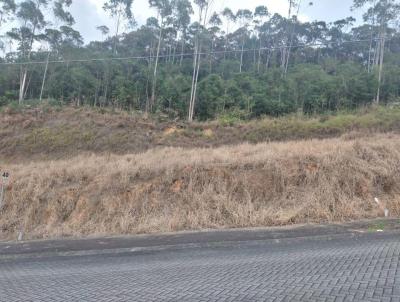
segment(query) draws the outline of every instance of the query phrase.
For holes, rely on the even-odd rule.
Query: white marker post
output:
[[[4,172],[2,175],[1,189],[0,192],[0,210],[3,206],[3,205],[5,194],[5,188],[8,183],[9,175],[9,173],[8,172]]]
[[[376,196],[374,200],[375,200],[375,201],[378,205],[384,212],[385,217],[388,218],[389,216],[389,210],[385,207],[384,207],[380,201]]]

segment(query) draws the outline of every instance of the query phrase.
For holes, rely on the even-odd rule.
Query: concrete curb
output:
[[[268,247],[279,245],[302,243],[307,242],[326,241],[352,239],[356,240],[368,237],[372,239],[381,239],[392,236],[397,233],[400,237],[400,230],[390,230],[392,231],[378,232],[346,232],[335,234],[296,237],[292,238],[283,238],[271,239],[223,241],[219,242],[174,244],[168,245],[141,246],[124,248],[99,249],[75,251],[55,251],[39,253],[28,253],[9,255],[0,255],[0,261],[14,260],[35,259],[58,257],[73,257],[98,256],[119,255],[124,254],[133,256],[143,254],[170,251],[179,251],[189,249],[204,249],[211,248],[215,249],[222,248],[240,248],[242,245],[247,247],[264,245]]]

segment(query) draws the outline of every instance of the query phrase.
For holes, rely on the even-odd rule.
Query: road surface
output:
[[[366,233],[357,236],[350,232],[334,236],[298,238],[264,239],[245,238],[224,242],[177,245],[162,247],[135,248],[87,254],[83,253],[57,254],[58,253],[30,254],[23,253],[12,258],[5,251],[16,247],[2,244],[0,248],[0,301],[160,301],[400,301],[400,232]]]

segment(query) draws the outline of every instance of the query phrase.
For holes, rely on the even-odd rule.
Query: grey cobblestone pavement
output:
[[[50,257],[23,259],[0,259],[0,301],[145,301],[377,301],[400,302],[400,238],[398,234],[383,234],[327,240],[309,240],[290,242],[246,242],[198,248],[169,249],[162,251],[146,251],[130,253],[87,256]]]

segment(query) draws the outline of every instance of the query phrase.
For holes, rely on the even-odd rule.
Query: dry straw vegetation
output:
[[[187,149],[175,147],[157,148],[142,153],[125,155],[82,155],[67,159],[16,164],[10,163],[0,167],[11,171],[12,179],[6,197],[6,202],[0,216],[1,238],[11,238],[21,229],[31,238],[157,232],[214,228],[282,225],[307,222],[330,222],[382,216],[382,212],[374,202],[374,197],[380,198],[390,210],[391,215],[400,215],[400,137],[396,134],[373,134],[369,136],[346,135],[342,137],[319,140],[261,143],[253,145],[245,143],[233,146]]]

